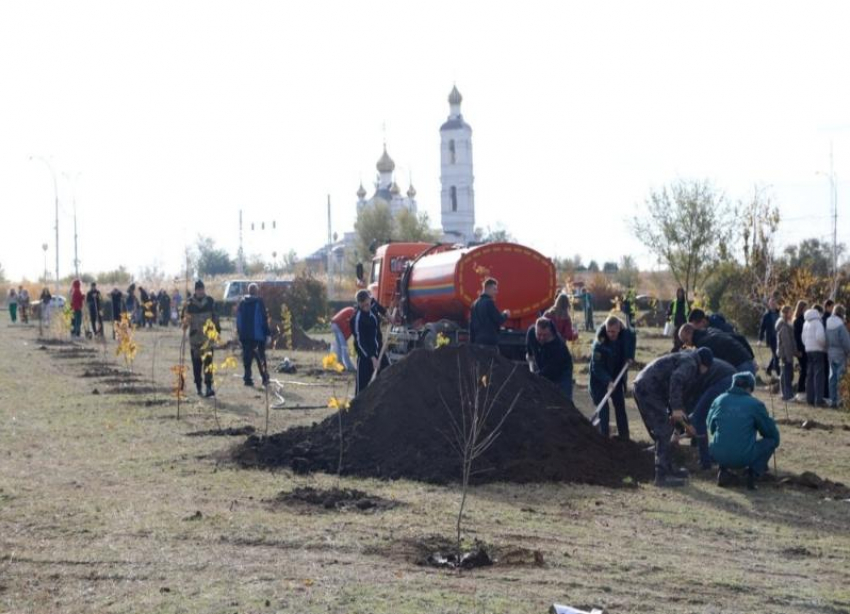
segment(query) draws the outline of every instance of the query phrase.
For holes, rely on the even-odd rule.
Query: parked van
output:
[[[240,301],[242,297],[248,294],[248,285],[256,282],[261,289],[271,287],[289,288],[293,284],[292,280],[231,280],[224,283],[223,302],[234,305]]]

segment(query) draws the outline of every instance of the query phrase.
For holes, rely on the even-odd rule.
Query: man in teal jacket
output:
[[[734,374],[732,386],[727,393],[720,396],[713,402],[707,418],[710,440],[710,453],[720,466],[718,477],[718,486],[727,486],[736,482],[737,478],[729,470],[733,468],[747,468],[747,486],[751,489],[755,489],[755,479],[767,471],[769,459],[780,443],[780,435],[774,420],[769,416],[764,403],[751,396],[755,386],[755,378],[749,371]],[[757,433],[761,435],[760,439],[756,438]]]

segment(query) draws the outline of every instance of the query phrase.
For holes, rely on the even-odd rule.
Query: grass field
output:
[[[106,351],[93,341],[80,342],[95,352],[75,358],[62,357],[63,346],[39,347],[37,327],[12,326],[3,313],[0,332],[0,613],[378,612],[544,613],[552,603],[604,607],[612,614],[650,612],[733,613],[850,613],[850,502],[826,498],[824,493],[768,485],[755,492],[717,489],[712,476],[695,476],[688,487],[674,491],[645,486],[615,489],[564,484],[493,484],[473,488],[465,521],[468,537],[492,544],[505,555],[498,565],[461,573],[417,565],[423,545],[452,534],[459,495],[457,487],[343,478],[341,484],[400,503],[385,512],[334,511],[275,502],[278,493],[302,486],[333,487],[337,477],[242,470],[226,462],[226,451],[243,437],[188,437],[188,433],[216,429],[211,402],[190,397],[179,422],[170,389],[181,337],[175,329],[136,332],[141,349],[133,367],[140,386],[162,389],[138,394],[113,394],[116,383],[81,376],[86,369],[120,366],[111,340]],[[850,415],[789,405],[787,416],[797,421],[812,417],[832,430],[783,426],[778,471],[813,471],[821,476],[850,484]],[[321,354],[275,351],[271,363],[289,354],[300,365],[299,375],[279,377],[309,385],[285,384],[286,406],[324,406],[332,393],[343,394],[346,379],[307,371],[320,366]],[[265,428],[265,401],[258,391],[243,388],[239,369],[220,375],[218,412],[222,426]],[[331,413],[328,409],[271,410],[272,432],[317,421]],[[669,341],[642,333],[638,359],[645,362],[665,349]],[[575,400],[585,413],[592,411],[585,387],[578,387]],[[632,436],[648,439],[637,414],[632,414]],[[774,400],[776,417],[785,417],[786,407]],[[588,378],[577,363],[579,385]]]

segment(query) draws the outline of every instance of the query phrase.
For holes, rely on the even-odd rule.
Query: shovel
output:
[[[599,425],[600,421],[599,415],[602,409],[607,403],[610,397],[627,371],[630,365],[629,365],[628,361],[623,367],[611,387],[598,405],[594,413],[591,417],[591,422],[594,427]]]

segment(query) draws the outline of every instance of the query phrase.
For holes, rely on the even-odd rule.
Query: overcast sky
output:
[[[0,261],[8,276],[36,278],[44,268],[42,244],[47,242],[50,273],[54,271],[54,190],[49,167],[32,155],[49,159],[58,177],[60,274],[73,270],[73,203],[76,199],[81,267],[85,272],[156,265],[170,273],[179,271],[184,246],[203,233],[234,254],[238,245],[238,210],[243,208],[246,223],[277,220],[277,231],[245,231],[246,254],[297,251],[302,257],[325,243],[327,232],[326,199],[332,197],[334,230],[341,234],[353,226],[358,183],[371,187],[384,136],[403,191],[412,175],[421,208],[439,223],[439,127],[448,114],[447,96],[454,82],[464,96],[462,112],[472,126],[477,226],[505,225],[519,240],[551,256],[582,255],[585,260],[616,260],[627,253],[652,262],[625,226],[650,191],[680,178],[708,178],[732,200],[749,198],[755,185],[766,186],[782,212],[781,240],[786,243],[809,237],[832,237],[828,178],[831,143],[838,183],[840,241],[850,227],[850,89],[850,2],[637,2],[366,2],[66,2],[5,2],[0,5],[0,169]]]

